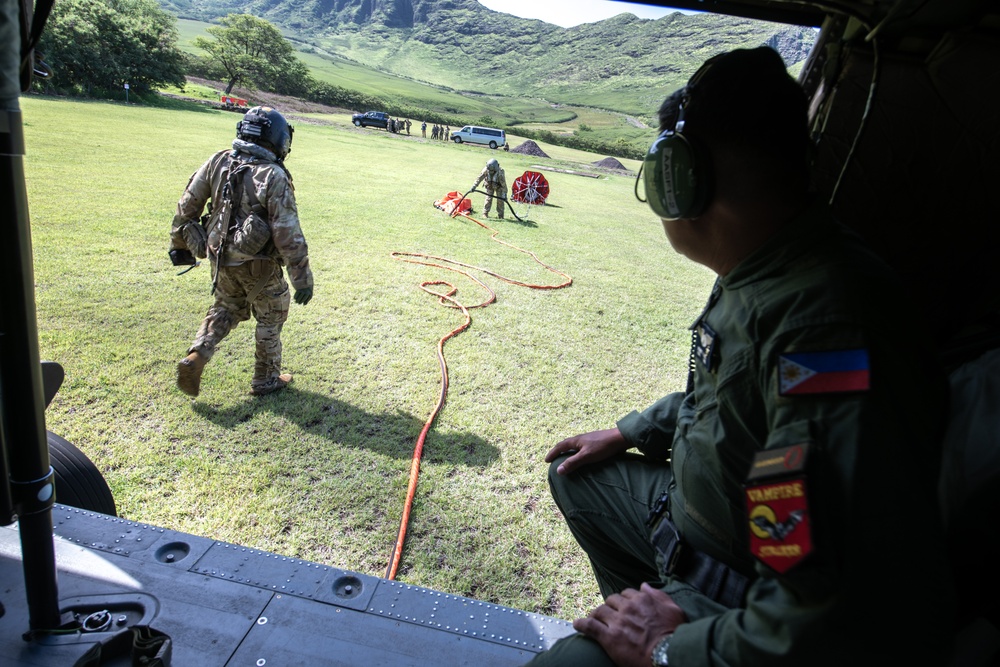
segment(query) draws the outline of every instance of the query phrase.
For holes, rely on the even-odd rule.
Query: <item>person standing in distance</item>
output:
[[[504,171],[500,166],[498,160],[490,159],[470,188],[470,191],[475,190],[478,185],[483,182],[486,192],[484,207],[484,215],[488,217],[494,197],[497,199],[497,214],[499,219],[504,219],[504,208],[507,197],[507,186]]]
[[[946,542],[936,492],[942,440],[948,415],[948,388],[927,331],[896,275],[810,191],[810,148],[807,97],[774,50],[763,48],[735,50],[709,60],[660,107],[660,133],[644,160],[646,197],[674,250],[718,275],[703,312],[692,325],[687,387],[617,421],[615,427],[566,438],[546,453],[553,498],[590,561],[605,602],[574,624],[576,631],[533,659],[531,666],[782,667],[864,665],[948,665],[954,631],[954,589],[945,549],[932,546]]]
[[[194,173],[178,203],[171,230],[170,256],[175,265],[196,263],[193,256],[210,258],[214,300],[183,360],[178,365],[177,386],[190,397],[199,395],[202,373],[219,344],[236,325],[252,316],[256,319],[255,364],[250,393],[259,397],[285,388],[292,380],[291,374],[281,372],[282,346],[280,335],[292,298],[281,267],[286,267],[296,303],[306,305],[313,296],[313,278],[309,263],[307,243],[300,227],[292,179],[284,163],[292,145],[293,128],[278,111],[265,105],[251,108],[237,124],[237,136],[230,149],[217,152]],[[207,203],[208,214],[201,217]]]

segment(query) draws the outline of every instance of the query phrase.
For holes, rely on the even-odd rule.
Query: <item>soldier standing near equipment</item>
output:
[[[497,213],[499,219],[504,219],[504,207],[507,196],[507,188],[504,172],[496,159],[490,159],[478,177],[470,187],[470,191],[474,190],[482,181],[487,192],[484,207],[484,215],[488,217],[494,196],[497,200]]]
[[[446,141],[450,139],[450,126],[446,126],[443,131],[442,138],[442,140]]]
[[[660,133],[644,160],[646,196],[674,249],[719,276],[703,311],[693,325],[686,390],[667,395],[642,412],[631,412],[610,428],[564,439],[546,454],[553,497],[592,566],[605,602],[573,625],[578,631],[532,661],[532,666],[751,667],[873,665],[947,665],[954,625],[953,592],[946,549],[933,547],[945,543],[936,490],[948,404],[947,387],[925,328],[915,317],[904,286],[854,232],[834,219],[825,201],[810,193],[808,101],[776,51],[764,47],[730,52],[707,61],[660,109]]]
[[[313,295],[313,278],[309,264],[307,244],[300,228],[291,176],[283,164],[290,150],[293,129],[279,112],[269,107],[254,107],[237,124],[237,137],[231,150],[222,150],[211,157],[191,178],[180,200],[172,223],[170,256],[175,265],[194,264],[194,256],[210,258],[215,302],[210,308],[186,357],[178,365],[177,385],[186,395],[198,396],[202,371],[230,330],[252,314],[257,321],[255,363],[250,393],[260,396],[282,389],[292,380],[291,374],[281,374],[281,330],[287,318],[291,297],[281,267],[285,264],[297,304],[306,305]],[[198,223],[207,202],[210,212]]]
[[[410,119],[406,119],[405,122],[405,126],[406,132],[408,136],[412,133],[410,133],[411,127],[411,123]]]

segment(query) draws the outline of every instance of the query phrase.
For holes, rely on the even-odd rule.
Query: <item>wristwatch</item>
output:
[[[651,654],[653,667],[668,667],[668,655],[669,641],[672,637],[672,633],[667,635],[657,643]]]

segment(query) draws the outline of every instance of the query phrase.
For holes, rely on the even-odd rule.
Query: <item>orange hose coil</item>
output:
[[[470,309],[484,307],[496,301],[496,294],[488,285],[468,272],[454,267],[458,266],[479,271],[511,284],[530,288],[551,290],[563,288],[572,284],[572,278],[544,263],[533,253],[496,238],[500,232],[472,217],[460,207],[456,207],[451,217],[463,216],[492,233],[491,240],[530,256],[534,261],[550,271],[564,278],[563,283],[552,285],[537,285],[511,279],[486,269],[446,258],[422,253],[392,252],[391,257],[400,261],[439,268],[462,274],[484,289],[488,295],[487,299],[473,306],[465,306],[454,298],[458,288],[446,281],[425,281],[420,284],[421,289],[437,298],[442,306],[463,311],[465,321],[440,339],[437,346],[437,352],[441,374],[441,389],[437,403],[424,425],[416,442],[411,461],[409,483],[399,529],[387,570],[386,579],[393,580],[397,574],[415,494],[424,444],[430,428],[444,404],[449,386],[447,364],[444,354],[444,343],[468,328],[471,324]],[[432,286],[447,286],[447,292],[434,291]]]

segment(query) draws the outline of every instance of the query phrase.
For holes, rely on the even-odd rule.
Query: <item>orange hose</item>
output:
[[[446,258],[422,253],[392,252],[391,257],[400,261],[439,268],[462,274],[483,288],[489,294],[485,300],[475,305],[467,307],[454,298],[458,288],[446,281],[425,281],[420,284],[421,289],[438,298],[439,304],[446,307],[461,310],[465,317],[465,321],[440,339],[437,346],[437,352],[441,374],[441,389],[437,403],[424,425],[417,439],[411,461],[409,482],[399,529],[386,574],[386,579],[393,580],[397,574],[415,494],[424,444],[430,428],[444,404],[449,384],[447,364],[444,354],[444,343],[468,328],[472,324],[469,309],[484,307],[496,301],[496,294],[488,285],[466,271],[444,264],[449,264],[477,270],[509,283],[534,289],[558,289],[572,285],[572,277],[545,264],[533,253],[496,238],[500,232],[493,229],[465,213],[459,213],[483,228],[493,232],[492,240],[530,256],[546,269],[563,277],[564,281],[557,285],[535,285],[511,279],[486,269]],[[449,289],[444,293],[433,290],[430,286],[445,286]]]

